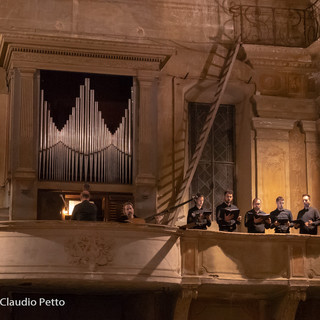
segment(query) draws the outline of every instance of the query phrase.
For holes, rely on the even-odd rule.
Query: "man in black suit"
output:
[[[290,229],[293,225],[292,220],[293,222],[293,219],[292,214],[290,210],[284,208],[284,199],[281,195],[276,198],[277,209],[276,209],[270,213],[271,223],[270,227],[271,229],[275,228],[275,233],[290,233]]]
[[[97,219],[97,208],[95,204],[90,202],[90,195],[89,191],[85,190],[80,194],[80,197],[81,203],[76,205],[73,210],[71,220],[86,221],[96,221]]]
[[[271,224],[271,222],[270,215],[267,214],[261,210],[261,200],[260,198],[257,198],[253,199],[253,208],[245,214],[245,225],[248,229],[248,233],[265,233],[265,229],[269,229]]]
[[[219,231],[223,231],[232,232],[235,230],[237,225],[240,225],[241,220],[241,216],[239,215],[235,220],[234,214],[232,214],[226,215],[224,210],[227,208],[227,209],[231,209],[235,210],[239,208],[232,204],[233,198],[233,191],[231,190],[226,190],[224,193],[224,202],[218,206],[217,205],[216,212],[216,220],[219,226]]]
[[[295,229],[300,228],[300,234],[307,234],[316,235],[317,233],[317,228],[320,223],[320,217],[319,212],[316,208],[312,207],[311,206],[310,198],[311,198],[309,194],[303,194],[303,199],[304,209],[300,210],[294,225]],[[302,223],[297,223],[298,221]]]

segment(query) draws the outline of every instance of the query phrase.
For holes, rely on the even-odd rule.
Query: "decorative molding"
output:
[[[263,58],[251,58],[249,59],[252,65],[256,66],[260,66],[271,67],[269,66],[280,67],[297,68],[302,69],[300,68],[316,70],[317,66],[317,64],[311,62],[297,61],[283,60],[279,59],[279,60]]]
[[[303,131],[306,132],[317,132],[317,125],[316,121],[312,121],[302,120],[301,122]]]
[[[294,119],[297,121],[302,119],[309,120],[314,120],[317,116],[317,107],[316,103],[314,99],[294,98],[290,97],[276,96],[262,94],[260,95],[255,95],[254,98],[256,105],[257,110],[259,117],[264,118],[272,118],[287,119]]]
[[[286,131],[292,130],[296,121],[297,120],[283,119],[265,118],[253,117],[252,122],[254,129],[269,129],[284,130],[288,130]]]
[[[161,8],[174,9],[184,11],[202,11],[206,13],[207,13],[209,9],[210,12],[219,12],[219,6],[224,6],[219,3],[217,4],[219,5],[205,5],[197,3],[190,1],[190,3],[189,4],[186,0],[182,3],[165,1],[160,1],[153,0],[149,1],[150,5],[155,6]],[[130,3],[130,5],[140,5],[145,7],[147,5],[146,4],[145,0],[126,0],[118,0],[116,1],[112,0],[108,0],[104,2],[107,2],[114,3],[114,2],[126,4]],[[228,8],[225,8],[227,13],[229,13]]]
[[[138,174],[135,180],[136,185],[139,186],[155,186],[157,181],[156,177],[153,174],[141,173],[139,174]]]
[[[319,142],[317,126],[317,122],[316,121],[312,121],[302,120],[301,123],[302,130],[305,132],[306,136],[306,142],[312,142],[317,143]]]
[[[65,243],[64,247],[65,251],[68,255],[68,259],[70,264],[77,265],[88,265],[91,267],[95,268],[99,266],[105,266],[113,261],[113,254],[112,250],[113,246],[113,242],[111,240],[107,240],[100,235],[86,235],[84,234],[79,237],[68,239]]]
[[[253,66],[263,66],[268,67],[272,66],[277,67],[283,67],[305,69],[309,71],[311,69],[318,70],[318,62],[313,61],[307,49],[301,48],[277,47],[273,46],[259,45],[244,45],[245,50],[248,56],[248,59]]]
[[[79,39],[63,37],[42,36],[15,34],[2,34],[0,37],[0,65],[6,69],[10,69],[11,60],[18,54],[23,57],[28,59],[31,55],[58,56],[72,58],[81,58],[93,60],[106,60],[128,62],[135,63],[140,62],[156,65],[159,70],[163,67],[170,57],[174,52],[174,48],[163,45],[154,45],[147,41],[131,43],[130,41],[100,40]]]

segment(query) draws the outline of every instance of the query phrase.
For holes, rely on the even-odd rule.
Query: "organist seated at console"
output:
[[[145,220],[141,218],[138,218],[134,213],[134,208],[132,203],[130,202],[126,202],[123,204],[122,211],[122,215],[116,220],[119,222],[123,222],[128,223],[126,222],[133,223],[145,223]]]
[[[74,207],[71,220],[86,221],[96,221],[97,219],[97,208],[95,204],[90,202],[90,195],[89,191],[86,190],[81,192],[80,197],[81,203],[78,204]]]

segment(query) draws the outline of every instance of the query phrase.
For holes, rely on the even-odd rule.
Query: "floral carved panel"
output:
[[[68,255],[68,259],[70,264],[79,266],[83,265],[88,266],[91,268],[95,268],[99,266],[105,266],[109,264],[113,261],[113,254],[112,250],[113,244],[112,240],[106,239],[99,235],[89,235],[83,234],[83,235],[68,240],[65,244],[65,250]]]

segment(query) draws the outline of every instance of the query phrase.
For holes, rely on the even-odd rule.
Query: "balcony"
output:
[[[291,47],[307,47],[317,40],[320,35],[320,30],[319,26],[320,18],[320,1],[317,0],[309,7],[305,9],[285,8],[278,8],[262,6],[235,5],[230,8],[230,12],[233,17],[233,22],[235,37],[241,36],[242,43],[252,44],[269,45]]]
[[[16,221],[12,222],[2,222],[0,232],[1,240],[0,273],[1,283],[19,285],[27,283],[32,287],[50,283],[53,287],[73,288],[78,287],[85,289],[89,286],[95,290],[107,290],[115,287],[120,289],[130,283],[131,287],[137,289],[164,287],[177,289],[186,285],[193,285],[200,294],[215,291],[217,286],[226,286],[226,293],[241,284],[243,290],[249,292],[251,287],[262,283],[267,286],[286,288],[292,285],[316,290],[320,285],[320,236],[299,235],[228,233],[211,231],[191,230],[184,231],[174,227],[155,225],[122,224],[114,222],[36,221]]]

